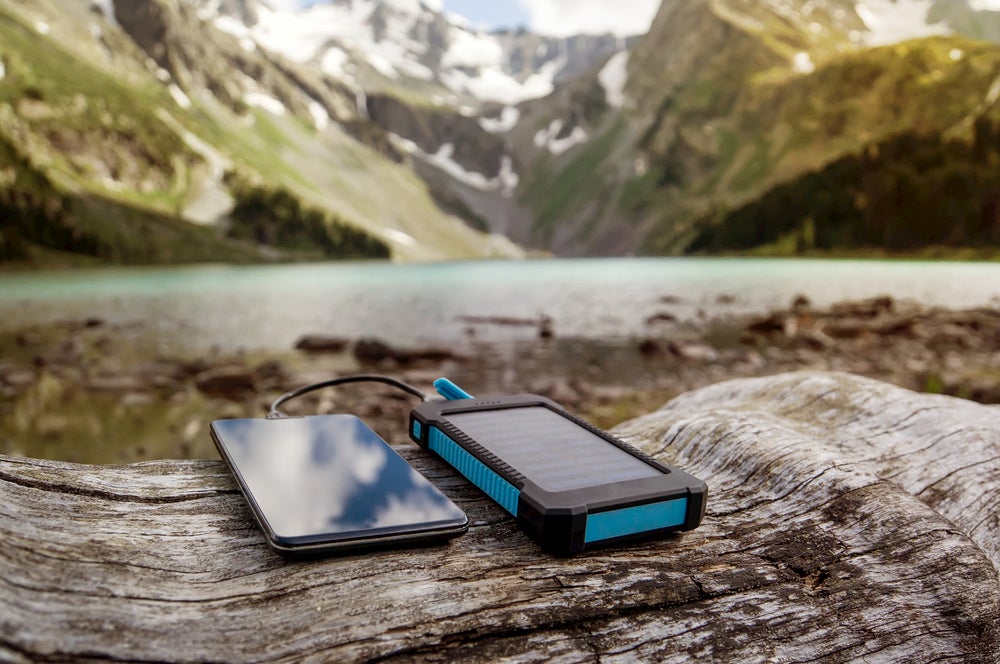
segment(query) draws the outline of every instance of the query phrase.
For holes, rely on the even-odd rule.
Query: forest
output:
[[[248,240],[263,245],[305,251],[318,249],[328,258],[390,258],[390,251],[388,245],[371,235],[350,225],[332,213],[302,204],[298,197],[282,187],[269,187],[254,183],[244,176],[229,172],[226,178],[235,198],[235,206],[230,215],[229,237]]]
[[[740,207],[711,215],[697,224],[703,227],[688,248],[688,253],[709,253],[745,250],[775,244],[791,247],[790,254],[875,248],[900,253],[927,247],[995,247],[1000,241],[1000,180],[995,176],[1000,159],[1000,124],[985,116],[975,119],[971,141],[908,130],[894,135],[857,153],[839,159],[822,168],[775,187],[759,198]]]

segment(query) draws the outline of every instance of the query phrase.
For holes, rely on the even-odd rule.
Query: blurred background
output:
[[[1000,404],[1000,0],[504,0],[0,0],[0,453],[107,463],[169,457],[215,457],[206,426],[214,418],[258,416],[275,396],[298,385],[360,370],[391,373],[424,387],[445,374],[475,393],[542,392],[605,427],[655,408],[682,391],[724,379],[803,369],[850,371],[924,391]],[[380,388],[356,386],[303,399],[295,412],[356,412],[393,443],[404,444],[408,401]]]

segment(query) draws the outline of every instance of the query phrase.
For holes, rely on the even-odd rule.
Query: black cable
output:
[[[289,400],[316,390],[348,383],[363,382],[376,382],[391,385],[419,398],[423,401],[428,400],[428,395],[416,388],[404,382],[388,376],[376,374],[359,374],[334,379],[298,388],[285,393],[276,399],[271,405],[266,418],[270,419],[286,417],[286,415],[279,410],[279,406]]]

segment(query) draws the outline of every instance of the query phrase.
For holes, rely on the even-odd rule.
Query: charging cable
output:
[[[413,386],[392,377],[376,374],[358,374],[329,380],[309,385],[289,391],[277,398],[271,405],[266,419],[274,419],[288,417],[278,408],[284,403],[292,399],[316,390],[350,383],[365,382],[374,382],[386,384],[397,388],[424,401],[429,399],[428,395]]]
[[[386,384],[402,390],[424,402],[431,400],[433,397],[402,381],[388,376],[377,374],[358,374],[338,378],[309,385],[287,392],[276,399],[271,405],[266,419],[275,419],[287,417],[279,408],[283,403],[302,395],[320,389],[349,383],[364,382],[374,382]],[[475,397],[448,379],[443,377],[435,380],[433,384],[437,392],[446,400],[471,399]]]

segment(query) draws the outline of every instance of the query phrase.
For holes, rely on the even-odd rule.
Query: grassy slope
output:
[[[172,262],[196,260],[250,261],[262,259],[257,248],[221,238],[212,230],[195,227],[176,218],[202,161],[156,113],[165,110],[183,127],[220,149],[235,165],[260,174],[271,184],[290,188],[310,204],[326,208],[380,238],[393,241],[393,255],[403,258],[445,258],[483,256],[509,247],[492,243],[436,207],[424,184],[408,169],[393,163],[334,128],[321,135],[301,119],[255,111],[252,127],[210,99],[196,99],[192,112],[181,111],[163,87],[152,79],[125,82],[89,64],[81,49],[68,53],[0,6],[0,54],[7,72],[0,84],[0,128],[61,191],[70,195],[78,224],[108,245],[102,255],[111,260],[133,262]],[[31,253],[40,262],[65,258],[36,248]],[[109,178],[126,180],[120,185],[108,186]],[[305,258],[313,254],[292,253],[285,258]],[[130,219],[141,226],[129,230]],[[146,240],[159,244],[145,247]]]
[[[268,184],[287,187],[311,204],[328,209],[391,244],[394,257],[405,259],[432,259],[487,256],[491,252],[485,236],[467,227],[460,219],[445,214],[436,207],[424,183],[408,168],[391,162],[333,126],[320,136],[305,122],[290,116],[275,116],[260,110],[254,111],[252,128],[215,107],[206,106],[198,115],[199,134],[213,137],[214,143],[235,161],[260,174]],[[394,230],[414,238],[414,242],[394,242],[397,235],[384,229]]]
[[[842,217],[855,214],[855,207],[870,225],[891,217],[901,230],[862,240],[860,232],[840,233],[838,240],[827,236],[825,251],[856,250],[860,245],[891,250],[919,251],[927,243],[970,247],[992,241],[992,232],[966,232],[973,224],[960,218],[978,213],[992,195],[987,184],[972,186],[975,173],[996,168],[987,158],[976,162],[972,155],[975,118],[998,118],[994,86],[1000,84],[1000,47],[957,39],[934,38],[904,43],[843,56],[821,67],[814,74],[752,87],[745,95],[734,133],[746,142],[742,153],[751,157],[723,159],[701,195],[711,206],[710,211],[695,222],[701,228],[732,224],[747,220],[749,207],[769,216],[771,231],[757,233],[760,245],[770,245],[769,253],[787,253],[790,247],[810,249],[809,231],[801,226],[808,219],[822,223],[821,234],[830,230],[831,212]],[[966,211],[945,208],[956,203],[945,199],[943,188],[966,169]],[[700,235],[694,247],[737,248]],[[898,201],[890,201],[881,191],[898,182],[904,188]],[[792,204],[798,195],[810,192],[811,204]],[[797,242],[778,241],[779,229],[798,238]],[[651,245],[654,249],[669,236],[663,233]],[[930,188],[939,192],[925,201],[922,195]],[[906,148],[909,140],[921,143],[919,150]],[[864,211],[865,199],[878,202]],[[899,149],[900,137],[910,137]]]
[[[679,150],[662,154],[656,167],[660,186],[648,190],[652,206],[666,211],[645,244],[646,252],[671,253],[683,250],[695,237],[700,226],[720,220],[729,211],[752,202],[774,187],[906,131],[929,135],[946,134],[951,139],[971,142],[973,116],[990,111],[987,95],[1000,68],[1000,47],[961,39],[933,38],[843,54],[830,52],[812,75],[802,75],[785,66],[745,73],[745,78],[725,105],[715,101],[725,88],[711,78],[680,88],[670,101],[670,121],[690,131],[682,139],[689,161],[691,153],[700,154],[704,161],[676,178],[669,168],[677,163]],[[778,49],[762,39],[761,48]]]
[[[21,223],[33,225],[22,230],[20,260],[43,264],[76,262],[73,254],[110,263],[163,263],[205,261],[247,262],[262,259],[258,250],[250,245],[221,238],[215,230],[195,226],[174,217],[187,186],[186,173],[198,158],[179,143],[176,134],[155,117],[154,109],[170,101],[162,87],[153,83],[135,88],[80,61],[0,8],[0,54],[7,72],[0,84],[0,139],[5,147],[0,152],[0,164],[7,173],[7,200],[19,204],[8,209],[8,224],[15,224],[14,214],[25,215]],[[132,188],[106,188],[103,178],[132,177],[149,183],[145,193]],[[28,214],[34,206],[48,209],[47,216],[33,217]]]
[[[707,226],[723,221],[734,211],[760,200],[767,192],[908,131],[971,145],[976,115],[995,116],[1000,47],[964,39],[932,38],[867,50],[846,47],[843,34],[837,35],[831,13],[811,16],[827,28],[815,35],[760,5],[741,5],[738,13],[729,4],[693,1],[663,11],[648,38],[631,56],[629,88],[637,104],[624,114],[624,121],[640,132],[636,142],[643,168],[630,168],[635,153],[621,147],[635,132],[624,132],[615,140],[600,131],[588,143],[532,169],[523,180],[523,201],[537,213],[539,236],[544,240],[566,227],[582,228],[599,242],[606,237],[593,229],[630,223],[648,232],[640,250],[646,253],[683,253]],[[790,63],[799,50],[809,50],[817,66],[809,76],[794,71]],[[775,254],[803,243],[786,239],[761,241]],[[816,252],[859,251],[852,243]],[[802,228],[793,232],[801,240]]]
[[[687,139],[688,153],[702,150],[708,164],[678,183],[676,192],[654,191],[665,213],[646,243],[646,251],[671,253],[684,250],[705,224],[717,222],[733,210],[753,202],[781,183],[787,183],[904,132],[970,142],[973,116],[989,111],[988,93],[1000,71],[1000,48],[990,44],[950,38],[923,39],[874,49],[858,50],[835,47],[837,42],[793,43],[795,33],[784,31],[780,18],[767,23],[764,15],[756,28],[739,27],[744,37],[758,40],[758,49],[782,55],[781,66],[746,69],[742,81],[729,80],[723,87],[708,77],[700,90],[693,86],[680,88],[672,100],[669,120],[700,134],[702,144]],[[789,66],[793,48],[809,46],[818,63],[815,72],[804,76]],[[661,174],[678,164],[668,153],[659,165]],[[725,90],[736,91],[724,104],[703,99],[718,100]],[[739,63],[729,63],[727,69],[739,71]]]
[[[2,130],[23,132],[18,141],[36,163],[41,164],[58,179],[78,185],[105,196],[125,199],[166,212],[173,212],[180,204],[185,190],[187,167],[198,162],[200,158],[177,141],[175,133],[155,116],[154,109],[172,103],[165,90],[151,79],[143,85],[127,84],[73,56],[56,43],[25,25],[5,10],[0,9],[0,45],[8,74],[0,84],[0,104],[8,104],[16,111]],[[145,193],[102,187],[104,177],[146,181]]]

